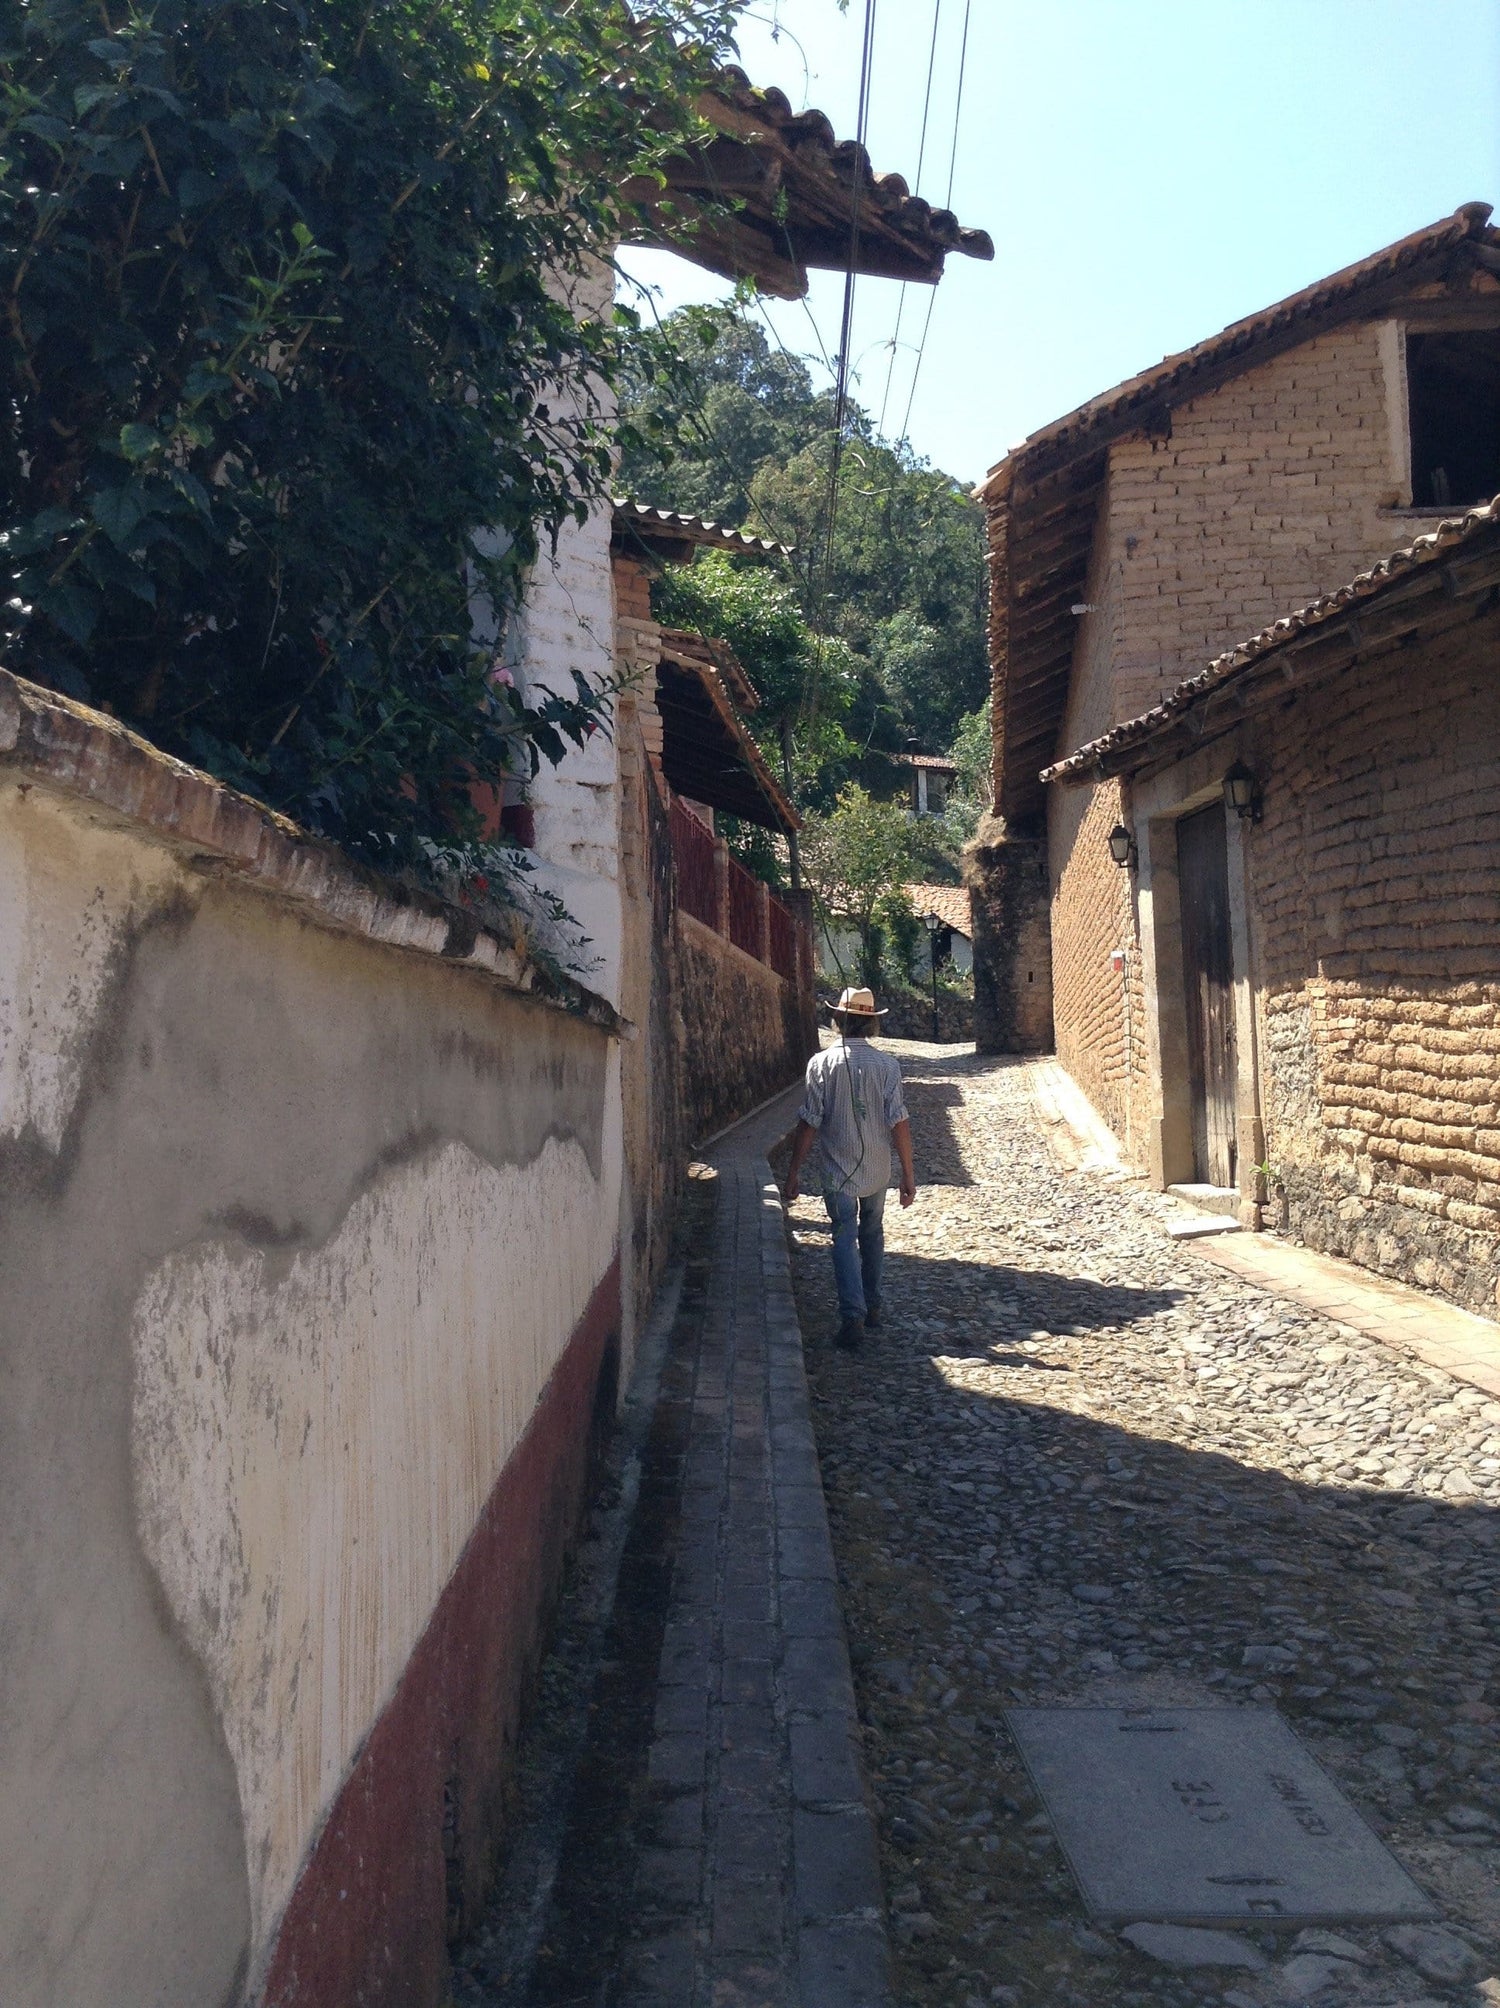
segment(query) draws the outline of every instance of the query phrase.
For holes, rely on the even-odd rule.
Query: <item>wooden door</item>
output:
[[[1195,1179],[1223,1188],[1236,1185],[1236,1062],[1231,929],[1229,908],[1225,809],[1218,801],[1178,822],[1177,843]]]

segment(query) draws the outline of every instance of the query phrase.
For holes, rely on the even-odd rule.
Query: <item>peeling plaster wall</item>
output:
[[[619,877],[619,775],[616,733],[599,729],[580,747],[570,747],[555,768],[544,759],[528,790],[535,816],[538,883],[556,895],[587,939],[580,952],[563,958],[574,975],[617,1007],[622,993],[623,923]],[[533,568],[508,649],[520,686],[531,695],[547,690],[571,697],[577,676],[599,688],[615,673],[615,612],[610,556],[613,511],[608,501],[594,508],[582,525],[568,519]],[[597,259],[576,275],[549,275],[549,286],[582,319],[607,319],[612,309],[614,274],[609,262]],[[598,393],[608,409],[608,393],[599,385]]]
[[[188,869],[163,843],[13,773],[0,776],[0,1505],[8,1558],[0,1585],[0,1998],[11,2008],[201,2008],[256,1996],[282,1914],[322,1823],[406,1669],[552,1373],[616,1258],[621,1152],[617,1053],[601,1031],[455,966],[317,927],[267,895]]]

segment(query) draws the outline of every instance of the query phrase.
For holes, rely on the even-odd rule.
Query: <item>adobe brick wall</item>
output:
[[[1106,503],[1096,540],[1089,600],[1118,605],[1108,713],[1093,730],[1140,713],[1212,657],[1285,613],[1344,583],[1413,535],[1413,524],[1388,513],[1405,498],[1404,375],[1394,326],[1373,322],[1338,329],[1266,363],[1173,411],[1170,438],[1121,440],[1111,448]]]
[[[1135,1102],[1145,1088],[1145,1023],[1131,873],[1115,863],[1108,849],[1109,831],[1127,817],[1119,782],[1111,781],[1092,790],[1058,790],[1049,806],[1049,851],[1054,873],[1051,901],[1054,1012],[1058,1058],[1118,1136],[1136,1148],[1145,1134]],[[1110,965],[1113,950],[1126,951],[1126,970],[1117,974]]]
[[[1415,534],[1413,520],[1389,512],[1405,499],[1404,368],[1394,325],[1373,322],[1336,329],[1174,410],[1169,438],[1131,438],[1111,445],[1085,596],[1094,611],[1080,619],[1066,715],[1055,746],[1059,756],[1150,706],[1217,653],[1353,576]],[[1136,943],[1129,879],[1107,856],[1107,830],[1125,817],[1118,785],[1050,790],[1047,840],[1053,889],[1054,1012],[1058,1055],[1137,1158],[1144,1129],[1134,1121],[1135,1097],[1145,1095],[1143,1018],[1138,955],[1130,956],[1129,989],[1110,966],[1111,950]]]
[[[1250,870],[1262,1009],[1261,1068],[1269,1157],[1287,1181],[1291,1230],[1309,1244],[1425,1287],[1490,1317],[1500,1308],[1500,695],[1493,668],[1500,650],[1500,612],[1420,649],[1400,651],[1300,697],[1261,727],[1253,760],[1266,779],[1264,821],[1250,832]]]

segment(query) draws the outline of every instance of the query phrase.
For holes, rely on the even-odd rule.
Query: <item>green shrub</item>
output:
[[[546,276],[579,272],[622,223],[620,187],[690,128],[707,53],[723,46],[719,0],[659,0],[630,14],[620,0],[427,0],[155,0],[14,0],[0,12],[0,467],[0,651],[8,668],[113,711],[159,743],[390,867],[465,860],[479,827],[463,777],[534,769],[594,726],[601,698],[585,687],[526,702],[472,638],[474,604],[488,600],[502,626],[541,543],[607,489],[612,442],[600,391],[615,375],[621,331],[610,318],[576,320]]]

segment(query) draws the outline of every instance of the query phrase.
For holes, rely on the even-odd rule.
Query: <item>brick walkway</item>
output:
[[[730,1133],[711,1154],[720,1179],[710,1306],[695,1356],[668,1358],[656,1426],[678,1426],[681,1502],[632,1911],[657,1926],[634,1941],[617,2000],[626,2008],[799,2004],[812,2008],[876,2008],[890,2001],[889,1963],[874,1829],[862,1776],[854,1701],[777,1192],[764,1154],[791,1124],[793,1094]]]

